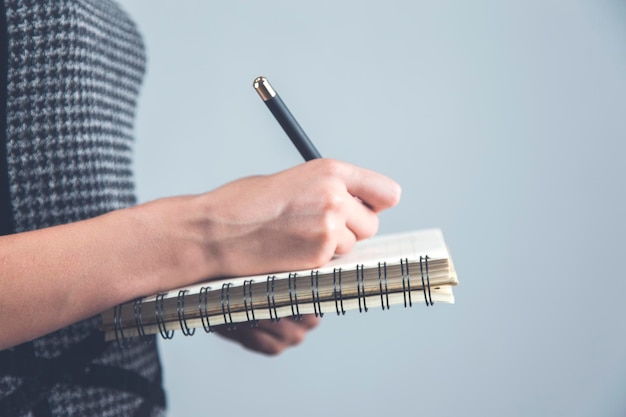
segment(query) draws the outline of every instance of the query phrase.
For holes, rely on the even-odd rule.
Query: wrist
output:
[[[216,260],[207,244],[208,240],[208,226],[210,222],[203,211],[201,202],[198,196],[184,196],[160,199],[127,209],[134,241],[142,255],[142,265],[136,272],[141,275],[140,282],[147,280],[145,287],[152,288],[146,293],[156,293],[191,284],[217,275]]]

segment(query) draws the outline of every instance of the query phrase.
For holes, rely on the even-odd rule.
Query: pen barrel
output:
[[[315,147],[282,100],[279,95],[275,95],[275,96],[265,101],[265,103],[283,129],[302,156],[307,161],[314,159],[321,158],[321,155]]]

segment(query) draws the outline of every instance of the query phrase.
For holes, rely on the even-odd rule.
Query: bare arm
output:
[[[124,301],[215,277],[253,274],[318,266],[329,260],[333,254],[350,251],[356,240],[372,236],[378,228],[377,212],[397,204],[400,194],[399,185],[379,174],[336,161],[316,160],[273,175],[241,179],[202,195],[167,198],[75,223],[0,238],[0,350],[30,340],[91,316]],[[287,328],[286,343],[295,344],[300,338]],[[268,336],[256,333],[241,343],[252,343]],[[310,329],[316,322],[308,319],[303,324]],[[279,350],[273,345],[263,350],[272,353]],[[367,203],[362,205],[354,196]]]

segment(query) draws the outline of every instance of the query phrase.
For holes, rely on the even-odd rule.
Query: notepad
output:
[[[102,326],[106,340],[117,340],[121,342],[128,338],[158,333],[165,339],[171,339],[177,331],[188,337],[197,330],[211,332],[218,326],[234,327],[244,325],[254,326],[260,320],[278,321],[286,317],[301,318],[305,313],[320,316],[327,314],[343,315],[351,311],[364,313],[373,308],[388,310],[393,306],[410,307],[417,305],[431,306],[437,303],[454,303],[453,287],[458,285],[457,275],[441,230],[429,229],[379,236],[358,242],[349,254],[337,256],[324,266],[313,270],[285,271],[269,274],[213,280],[137,299],[118,305],[102,314]]]

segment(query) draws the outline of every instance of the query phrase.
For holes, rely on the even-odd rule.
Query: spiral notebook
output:
[[[336,257],[319,269],[287,272],[210,281],[134,300],[117,306],[103,313],[101,329],[105,332],[105,339],[122,341],[131,337],[159,334],[165,339],[171,339],[176,330],[187,336],[194,334],[196,330],[212,332],[216,326],[224,325],[232,328],[238,325],[254,325],[260,320],[267,319],[277,321],[284,317],[300,318],[304,314],[332,314],[343,315],[350,310],[363,313],[373,308],[386,310],[396,305],[410,307],[416,304],[430,306],[436,303],[454,303],[452,288],[458,284],[456,273],[441,231],[438,228],[381,236],[358,242],[351,253]]]

